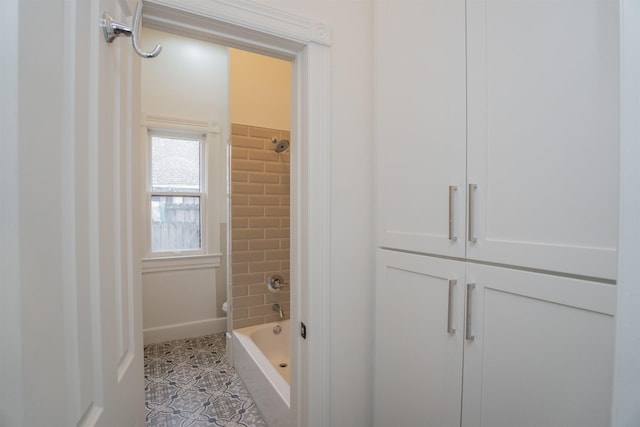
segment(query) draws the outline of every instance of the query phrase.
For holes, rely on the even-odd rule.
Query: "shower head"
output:
[[[276,138],[272,138],[272,141],[274,145],[274,149],[276,153],[280,153],[285,152],[289,149],[289,141],[287,140],[279,140]]]

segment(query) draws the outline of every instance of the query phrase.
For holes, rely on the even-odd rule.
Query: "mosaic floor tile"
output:
[[[243,427],[266,427],[265,423],[247,391],[235,371],[226,361],[224,333],[180,340],[145,346],[144,353],[146,412],[147,427],[185,427],[192,426]]]

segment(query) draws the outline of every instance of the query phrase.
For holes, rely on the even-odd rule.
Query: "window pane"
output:
[[[200,197],[169,196],[151,196],[151,224],[152,252],[159,252],[191,250],[197,250],[201,248]]]
[[[200,192],[200,155],[201,149],[199,140],[194,140],[178,138],[170,138],[153,136],[151,141],[152,147],[151,159],[152,161],[152,190],[166,192]]]

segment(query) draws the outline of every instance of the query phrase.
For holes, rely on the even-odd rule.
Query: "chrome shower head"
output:
[[[276,153],[280,153],[285,152],[289,149],[289,144],[290,144],[288,140],[279,140],[276,138],[272,138],[272,142],[274,143],[274,149]]]

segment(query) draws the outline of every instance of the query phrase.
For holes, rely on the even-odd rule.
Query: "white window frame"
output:
[[[145,251],[142,264],[142,272],[152,271],[171,270],[185,263],[196,264],[201,268],[216,267],[220,266],[222,255],[220,248],[220,224],[224,221],[226,211],[224,200],[225,191],[226,149],[222,128],[217,121],[206,122],[170,117],[149,115],[143,112],[141,118],[144,167],[141,167],[142,193],[144,238]],[[200,173],[201,186],[200,213],[200,249],[191,251],[167,252],[151,252],[151,194],[157,194],[161,192],[151,192],[151,135],[165,135],[172,137],[196,138],[201,140]]]
[[[203,255],[207,253],[207,187],[208,165],[206,160],[207,146],[207,137],[206,133],[190,130],[147,127],[146,160],[146,200],[145,215],[147,224],[146,257],[153,258],[186,257],[190,256]],[[154,252],[152,248],[152,234],[151,201],[153,196],[182,197],[198,197],[200,210],[200,249],[186,250]],[[200,191],[171,192],[155,191],[152,188],[152,137],[160,137],[180,139],[198,140],[200,144]]]

